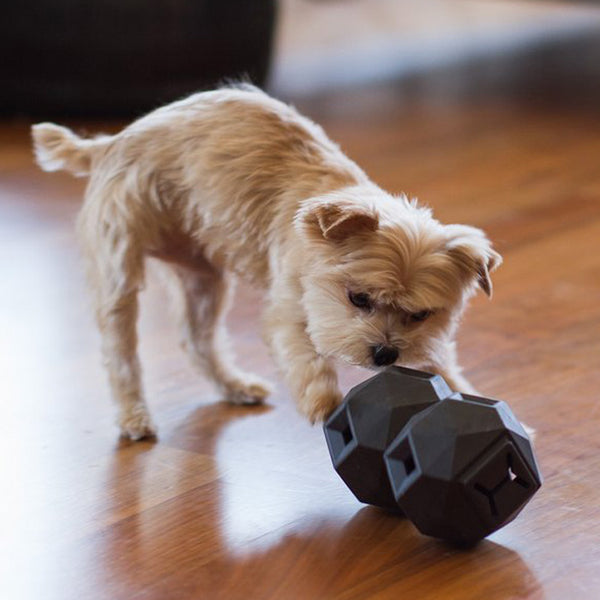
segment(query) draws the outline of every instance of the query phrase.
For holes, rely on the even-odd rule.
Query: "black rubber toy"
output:
[[[463,545],[474,543],[512,521],[541,486],[541,478],[531,443],[524,429],[504,402],[453,393],[442,378],[428,373],[397,367],[392,367],[352,389],[342,404],[325,424],[325,434],[334,466],[341,477],[359,500],[385,508],[401,510],[422,533]],[[386,468],[382,473],[382,462]]]
[[[392,367],[355,387],[346,395],[344,401],[328,420],[324,428],[329,449],[335,469],[355,496],[362,502],[393,510],[400,510],[390,486],[383,455],[386,449],[414,415],[453,394],[444,379],[437,375],[399,367]]]

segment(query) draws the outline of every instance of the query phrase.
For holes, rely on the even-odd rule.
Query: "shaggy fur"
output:
[[[237,275],[265,289],[264,335],[301,412],[313,422],[327,418],[341,400],[332,359],[339,358],[351,364],[374,367],[376,348],[389,349],[384,363],[395,362],[440,373],[455,390],[473,392],[458,368],[453,338],[466,301],[478,285],[491,296],[490,272],[502,261],[481,230],[461,225],[441,225],[428,210],[403,197],[394,197],[378,187],[328,139],[322,129],[290,107],[247,85],[197,94],[149,113],[116,135],[83,140],[57,124],[34,125],[33,136],[38,164],[48,171],[63,169],[90,178],[77,224],[96,300],[96,309],[112,391],[119,408],[121,433],[135,440],[155,432],[143,395],[136,332],[139,292],[144,280],[144,256],[157,257],[170,266],[179,300],[179,321],[183,343],[195,364],[234,403],[262,402],[270,387],[257,377],[238,370],[226,343],[223,321],[233,280]]]

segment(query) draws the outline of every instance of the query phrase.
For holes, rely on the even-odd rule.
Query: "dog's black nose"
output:
[[[397,360],[399,353],[397,349],[393,347],[380,345],[372,347],[372,354],[375,365],[380,366],[385,366],[393,364]]]

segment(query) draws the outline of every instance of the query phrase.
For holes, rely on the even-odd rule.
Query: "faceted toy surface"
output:
[[[324,430],[334,468],[359,501],[389,509],[399,510],[390,485],[383,456],[387,447],[413,416],[452,394],[450,389],[441,376],[400,367],[391,367],[372,378],[354,387],[346,396],[343,402],[325,424]]]
[[[505,402],[471,396],[455,394],[415,416],[390,445],[385,454],[385,461],[394,496],[402,510],[423,534],[462,544],[472,544],[512,521],[541,486],[541,478],[529,438]]]

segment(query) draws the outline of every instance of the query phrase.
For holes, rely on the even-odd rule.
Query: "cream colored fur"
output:
[[[327,138],[322,129],[290,107],[247,85],[197,94],[154,111],[113,136],[84,139],[54,124],[36,124],[32,130],[38,163],[46,170],[64,169],[90,178],[77,224],[96,300],[96,309],[112,391],[119,408],[121,433],[136,440],[155,432],[143,395],[136,332],[138,293],[144,281],[144,257],[158,257],[171,267],[173,286],[179,298],[179,323],[183,343],[195,364],[234,403],[262,402],[270,387],[259,378],[236,369],[223,324],[233,280],[239,276],[265,289],[264,336],[302,413],[314,422],[326,418],[341,401],[333,359],[373,368],[374,347],[384,346],[400,353],[396,362],[440,373],[458,391],[473,392],[457,366],[454,335],[466,301],[478,285],[490,296],[490,272],[502,261],[481,230],[461,225],[444,226],[434,219],[429,209],[381,190]],[[355,307],[348,294],[367,294],[369,307]]]

